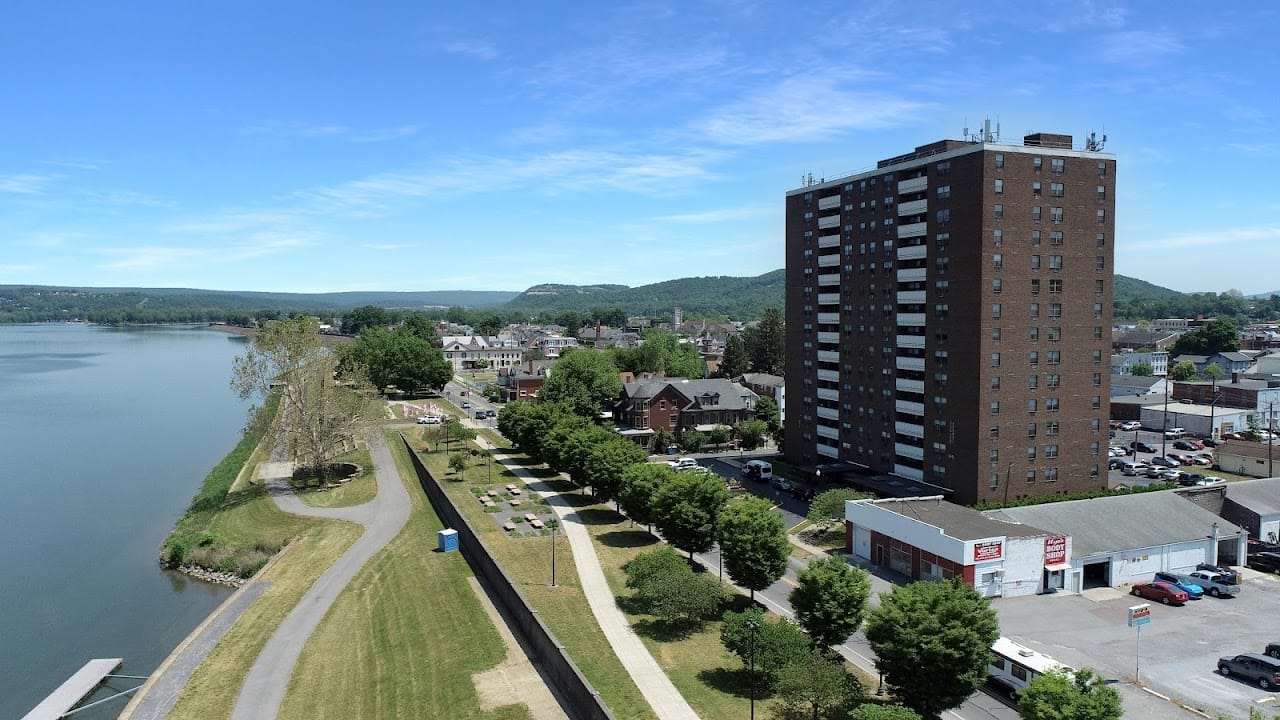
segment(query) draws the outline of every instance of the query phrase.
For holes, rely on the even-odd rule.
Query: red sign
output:
[[[1066,536],[1051,536],[1045,538],[1044,545],[1044,552],[1045,556],[1044,563],[1047,565],[1053,565],[1065,563],[1067,558],[1066,551]]]
[[[1002,556],[1003,545],[1001,541],[991,541],[987,542],[976,543],[973,547],[973,557],[974,561],[984,561],[1000,559]]]

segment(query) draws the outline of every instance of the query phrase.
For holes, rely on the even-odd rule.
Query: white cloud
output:
[[[396,251],[412,249],[419,246],[413,243],[363,243],[360,247],[376,251]]]
[[[481,39],[461,39],[447,42],[442,45],[441,49],[450,54],[461,55],[488,61],[496,59],[499,55],[499,51],[492,41]]]
[[[1105,60],[1113,63],[1142,66],[1151,64],[1166,55],[1180,53],[1185,49],[1185,45],[1169,31],[1157,29],[1136,29],[1102,34],[1099,39],[1101,56]]]
[[[343,135],[349,132],[349,128],[343,125],[333,124],[313,124],[295,121],[289,122],[270,120],[258,125],[248,127],[243,130],[244,134],[292,138],[308,138],[329,137]]]
[[[351,136],[352,141],[363,143],[373,143],[393,140],[411,136],[419,132],[424,127],[417,123],[376,129]]]
[[[42,194],[47,186],[62,176],[47,174],[11,174],[9,175],[0,175],[0,193],[9,193],[25,195],[35,195]]]
[[[1232,228],[1219,231],[1191,233],[1148,240],[1124,243],[1126,252],[1138,251],[1217,247],[1223,245],[1265,243],[1269,246],[1280,237],[1280,226],[1268,227]]]
[[[205,250],[165,246],[139,246],[102,249],[99,253],[115,258],[105,263],[102,267],[112,270],[151,271],[188,266],[193,260],[208,258],[209,252]]]
[[[884,128],[915,121],[928,106],[924,103],[878,92],[843,87],[848,80],[859,79],[860,73],[843,73],[831,71],[793,76],[719,109],[709,117],[695,123],[695,127],[711,139],[722,143],[744,145],[767,143],[827,140],[851,130]]]
[[[19,275],[25,273],[31,273],[40,270],[41,266],[33,264],[19,265],[0,265],[0,275]]]
[[[756,220],[773,216],[777,213],[777,208],[768,206],[746,206],[742,207],[714,209],[700,212],[679,214],[654,217],[653,221],[669,223],[716,223],[749,220]]]

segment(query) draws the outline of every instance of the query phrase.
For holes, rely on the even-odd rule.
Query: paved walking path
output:
[[[281,510],[295,514],[352,521],[365,525],[366,531],[313,586],[284,620],[269,640],[249,672],[232,712],[232,720],[275,720],[293,670],[305,644],[334,601],[354,576],[368,561],[400,532],[410,515],[410,498],[401,481],[396,464],[381,436],[374,430],[366,434],[379,491],[373,500],[363,505],[341,508],[319,508],[306,505],[296,496],[278,470],[268,481],[268,489]]]
[[[533,476],[522,466],[504,454],[494,452],[494,459],[523,480],[530,489],[546,499],[548,505],[554,509],[569,540],[582,589],[596,619],[614,651],[660,720],[697,720],[698,717],[638,637],[617,605],[614,594],[608,585],[587,528],[574,509],[561,494]],[[476,439],[486,449],[492,450],[490,444],[481,436]]]

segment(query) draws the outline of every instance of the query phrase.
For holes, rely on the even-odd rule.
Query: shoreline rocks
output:
[[[179,572],[199,580],[214,584],[219,584],[237,588],[243,586],[248,580],[231,573],[212,570],[203,567],[183,565],[176,568]]]

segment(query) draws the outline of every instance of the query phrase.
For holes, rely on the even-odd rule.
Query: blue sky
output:
[[[1028,132],[1105,133],[1118,160],[1116,271],[1180,290],[1264,292],[1280,288],[1280,203],[1274,190],[1280,158],[1277,32],[1280,7],[1269,3],[1074,3],[720,2],[636,3],[33,2],[13,0],[0,12],[0,283],[292,291],[483,289],[521,290],[541,282],[641,284],[696,275],[757,275],[783,266],[783,198],[808,172],[829,179],[871,167],[876,161],[998,118],[1007,141]]]

